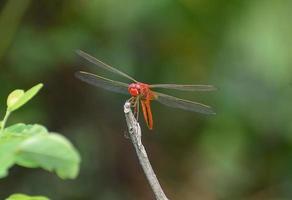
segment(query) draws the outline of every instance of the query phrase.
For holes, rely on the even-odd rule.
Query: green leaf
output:
[[[15,89],[17,90],[12,91],[9,95],[7,99],[7,107],[10,107],[14,105],[24,94],[24,90],[19,89]]]
[[[19,123],[6,128],[2,134],[0,134],[0,178],[7,176],[9,168],[16,164],[26,167],[34,168],[35,167],[41,167],[46,170],[56,172],[58,176],[64,179],[69,178],[75,178],[78,174],[79,170],[80,156],[71,143],[64,137],[58,134],[53,133],[49,133],[45,127],[37,124],[29,125]]]
[[[15,161],[15,153],[18,146],[24,139],[25,138],[17,137],[2,137],[0,140],[0,178],[2,178],[8,175],[8,169],[14,165]]]
[[[64,137],[58,134],[51,133],[47,135],[36,135],[26,140],[22,143],[20,145],[17,152],[16,163],[21,166],[34,168],[35,167],[41,167],[49,171],[55,171],[59,177],[64,179],[69,178],[74,178],[78,175],[79,169],[80,157],[78,153],[69,141]]]
[[[30,196],[23,194],[14,194],[5,199],[8,200],[49,200],[49,198],[42,196]]]
[[[24,137],[40,134],[48,134],[48,130],[44,126],[37,124],[29,124],[27,125],[23,123],[18,123],[6,128],[5,128],[4,132],[0,137],[0,139],[2,135],[2,137],[15,136],[19,136]]]
[[[10,126],[4,129],[4,131],[0,136],[0,178],[2,178],[8,175],[8,171],[10,167],[11,167],[15,164],[16,154],[18,148],[21,143],[30,137],[40,134],[41,135],[48,134],[48,133],[46,128],[42,126],[37,124],[33,125],[26,125],[21,123]]]
[[[25,104],[38,93],[38,91],[44,86],[42,85],[44,84],[40,83],[23,93],[21,91],[23,90],[15,90],[8,96],[7,103],[8,108],[6,109],[11,112],[16,110]]]

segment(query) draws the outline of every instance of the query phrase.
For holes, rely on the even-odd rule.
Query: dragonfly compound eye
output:
[[[132,97],[133,95],[134,97],[139,95],[140,91],[139,93],[139,88],[138,88],[134,86],[131,85],[133,84],[131,84],[128,89],[128,90]]]

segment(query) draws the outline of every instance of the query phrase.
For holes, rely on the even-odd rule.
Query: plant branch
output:
[[[6,112],[3,120],[1,125],[1,129],[0,133],[2,133],[3,132],[8,118],[11,112],[7,110],[6,111]]]
[[[127,101],[124,105],[124,111],[127,123],[129,135],[137,154],[140,164],[142,167],[148,181],[153,191],[156,198],[156,200],[168,200],[161,187],[149,161],[146,151],[142,143],[141,138],[141,129],[139,124],[133,114],[131,108],[131,103]]]

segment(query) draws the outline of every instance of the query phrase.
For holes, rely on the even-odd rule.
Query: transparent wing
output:
[[[80,71],[75,73],[75,76],[79,79],[85,82],[98,87],[111,91],[124,94],[129,94],[128,89],[128,84],[122,82],[116,81],[115,81],[87,72]]]
[[[86,53],[80,50],[76,50],[76,53],[88,61],[103,69],[107,70],[116,74],[120,74],[119,75],[131,80],[135,82],[138,82],[135,79],[128,75],[123,72],[122,72],[115,68],[101,61]]]
[[[154,93],[154,99],[163,104],[170,107],[178,108],[190,111],[197,112],[205,114],[216,114],[212,109],[211,107],[200,103],[182,99],[172,96],[161,93],[156,92],[152,92]]]
[[[213,91],[218,89],[211,85],[187,85],[171,84],[153,84],[148,87],[153,88],[160,88],[171,89],[185,91]]]

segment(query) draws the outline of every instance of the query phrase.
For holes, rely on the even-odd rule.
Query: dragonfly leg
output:
[[[138,98],[137,103],[137,108],[136,106],[137,110],[137,114],[136,119],[138,122],[139,114],[140,102]]]
[[[132,108],[133,106],[134,110],[134,116],[138,122],[139,112],[139,100],[141,100],[137,97],[132,97],[127,101],[130,102]]]
[[[131,97],[131,98],[127,100],[131,105],[132,106],[134,102],[134,97]]]
[[[134,104],[133,102],[134,111],[134,115],[137,121],[138,121],[139,113],[139,98],[136,97],[135,100]]]

